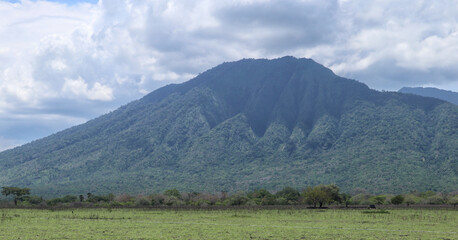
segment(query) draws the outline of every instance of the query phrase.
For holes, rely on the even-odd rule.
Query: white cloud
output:
[[[55,70],[60,71],[67,69],[68,67],[65,63],[64,61],[57,59],[55,60],[53,60],[49,62],[50,66]]]
[[[93,88],[88,88],[88,84],[80,76],[76,79],[70,79],[66,78],[64,84],[62,88],[62,94],[68,96],[69,93],[77,97],[84,97],[90,100],[110,101],[114,99],[113,90],[109,86],[103,85],[96,81],[92,87]]]
[[[312,58],[344,76],[357,79],[379,89],[395,90],[403,86],[442,86],[458,92],[458,71],[455,67],[458,61],[458,4],[453,0],[421,1],[412,0],[388,1],[342,0],[323,1],[317,0],[249,0],[221,1],[199,0],[193,1],[171,0],[121,0],[101,1],[97,4],[79,4],[70,6],[53,2],[24,0],[16,4],[0,1],[0,114],[0,118],[17,109],[36,109],[36,114],[45,112],[49,115],[58,108],[59,114],[74,115],[87,119],[139,97],[152,90],[167,83],[184,81],[222,62],[248,58],[270,58],[288,55]],[[65,109],[59,106],[65,102]]]
[[[101,83],[96,82],[92,88],[88,90],[88,94],[87,95],[90,100],[97,100],[106,101],[110,101],[114,99],[113,94],[113,90],[109,87],[105,85],[99,84]]]
[[[456,14],[458,7],[455,1],[448,0],[432,1],[379,1],[375,2],[356,0],[341,3],[340,15],[348,29],[339,34],[345,39],[338,45],[332,47],[333,54],[328,54],[324,59],[337,73],[357,79],[367,83],[372,87],[383,89],[396,90],[403,86],[414,85],[452,86],[457,84],[458,71],[453,68],[458,60],[456,54],[458,43],[457,39],[458,19]],[[320,59],[321,53],[318,48],[314,54]],[[450,90],[458,91],[457,87]]]

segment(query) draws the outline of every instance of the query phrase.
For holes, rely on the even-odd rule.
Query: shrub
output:
[[[288,205],[288,200],[286,198],[282,197],[277,197],[279,198],[275,198],[274,203],[276,205]]]
[[[23,199],[23,201],[27,202],[33,205],[36,205],[41,203],[45,201],[44,200],[42,197],[38,196],[24,196]]]
[[[55,206],[59,203],[62,203],[62,199],[60,198],[53,198],[55,199],[47,200],[46,202],[48,206]]]
[[[63,197],[62,200],[63,203],[67,203],[76,202],[78,198],[75,196],[69,195],[67,195]]]
[[[112,201],[116,198],[115,197],[113,194],[109,194],[107,195],[90,195],[90,197],[88,199],[89,202],[96,203],[103,202],[107,202],[107,203]]]
[[[164,193],[164,195],[170,197],[174,197],[178,199],[181,199],[181,195],[179,191],[176,189],[168,189],[170,190],[166,190]]]
[[[431,196],[426,199],[426,202],[429,204],[446,204],[446,202],[447,202],[445,197],[441,194],[438,194]]]
[[[275,196],[265,189],[260,189],[252,192],[247,195],[256,205],[273,205],[275,202]]]
[[[177,198],[178,197],[172,196],[167,196],[164,200],[164,204],[168,206],[173,206],[184,205],[184,202]]]
[[[404,204],[405,202],[408,206],[412,204],[417,204],[421,202],[421,198],[420,198],[413,194],[409,194],[404,197]]]
[[[134,202],[135,198],[133,196],[126,194],[123,194],[116,196],[114,199],[115,202],[125,203],[130,202]]]
[[[457,204],[458,206],[458,195],[453,195],[455,196],[450,197],[447,202],[448,202],[448,204],[454,205],[456,207]]]
[[[371,197],[373,196],[366,194],[357,194],[351,198],[351,202],[352,202],[357,205],[365,205],[376,204],[372,201]]]
[[[140,198],[137,198],[135,201],[135,205],[138,206],[146,206],[150,205],[150,201],[149,201],[144,197]]]
[[[289,187],[285,187],[280,191],[275,194],[276,198],[281,197],[285,198],[288,202],[289,203],[294,203],[298,201],[300,196],[300,195],[299,191],[293,188]]]
[[[376,204],[384,204],[386,199],[386,196],[382,195],[378,195],[380,196],[375,196],[370,199],[370,200]]]
[[[154,194],[150,196],[152,200],[151,201],[151,205],[156,206],[164,204],[165,200],[165,196],[163,195],[158,194]]]
[[[229,198],[229,205],[234,206],[240,205],[244,205],[246,203],[250,200],[249,198],[242,194],[235,194]]]

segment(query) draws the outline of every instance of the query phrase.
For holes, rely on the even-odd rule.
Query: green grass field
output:
[[[129,209],[80,209],[56,211],[46,210],[0,209],[0,239],[458,239],[458,211],[452,210],[399,209],[395,210],[243,210],[153,210]]]

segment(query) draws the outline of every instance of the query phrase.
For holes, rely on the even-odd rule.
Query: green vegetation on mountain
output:
[[[431,97],[447,101],[456,105],[458,105],[458,93],[456,92],[445,90],[434,88],[428,87],[422,88],[424,87],[403,87],[397,92],[412,94],[428,97]]]
[[[219,65],[182,84],[168,85],[112,112],[83,124],[0,154],[0,186],[21,186],[33,189],[33,194],[53,196],[69,194],[162,192],[166,189],[176,188],[181,191],[233,192],[258,188],[278,191],[284,186],[292,186],[299,189],[320,184],[335,183],[345,192],[358,187],[367,189],[374,193],[400,193],[414,190],[455,191],[458,185],[458,106],[436,99],[391,92],[378,92],[359,82],[339,77],[326,68],[309,59],[284,58],[272,60],[258,60],[248,59]]]

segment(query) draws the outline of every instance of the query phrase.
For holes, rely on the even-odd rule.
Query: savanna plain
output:
[[[112,209],[108,208],[88,209],[75,209],[56,210],[48,209],[0,209],[0,239],[458,239],[458,211],[454,209],[388,209],[378,210],[355,209],[351,210],[345,209],[246,209],[204,210],[140,209]]]

